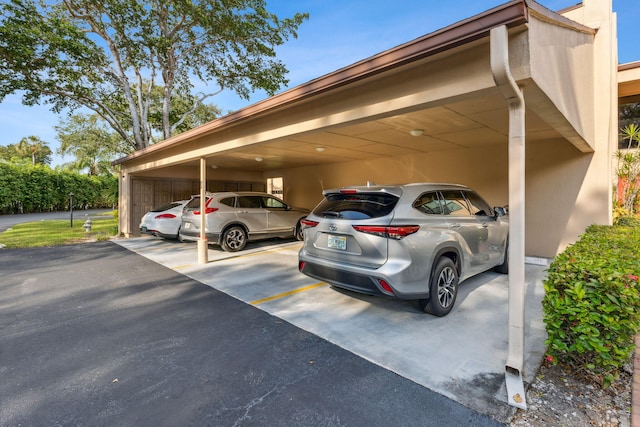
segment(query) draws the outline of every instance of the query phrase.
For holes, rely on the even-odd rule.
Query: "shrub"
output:
[[[548,338],[546,342],[550,359],[568,365],[572,370],[589,374],[597,379],[605,389],[618,375],[620,370],[629,360],[635,348],[634,339],[640,328],[640,298],[638,280],[640,272],[640,262],[636,255],[640,249],[640,228],[634,220],[632,225],[623,224],[612,226],[590,226],[578,241],[556,257],[550,266],[547,278],[544,282],[545,294],[542,304]]]
[[[628,216],[620,216],[622,217],[618,217],[614,222],[614,225],[633,227],[640,227],[640,218],[636,217]]]
[[[19,166],[0,162],[0,214],[43,212],[69,209],[69,193],[73,192],[73,203],[75,209],[84,209],[102,207],[112,208],[117,202],[118,180],[116,176],[89,176],[65,171],[53,170],[46,166]]]

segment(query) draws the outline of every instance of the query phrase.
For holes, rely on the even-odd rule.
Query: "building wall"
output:
[[[284,195],[286,200],[295,205],[312,209],[322,198],[322,190],[351,185],[364,185],[369,181],[379,184],[399,184],[413,182],[452,182],[466,185],[478,191],[492,207],[508,205],[508,164],[506,143],[494,146],[413,156],[340,163],[272,172],[269,176],[282,176],[284,180]],[[565,140],[559,139],[528,145],[526,149],[526,252],[527,256],[552,257],[585,230],[579,218],[590,218],[602,211],[602,206],[592,204],[591,199],[580,197],[583,180],[588,178],[592,155],[585,155]]]
[[[586,122],[593,120],[593,137],[589,140],[594,149],[594,154],[590,157],[584,179],[580,185],[572,217],[568,223],[565,233],[573,236],[583,231],[589,224],[612,224],[612,192],[611,177],[613,173],[611,160],[617,150],[618,136],[617,27],[616,16],[612,12],[612,0],[583,0],[583,7],[574,9],[566,14],[568,18],[597,29],[592,48],[593,79],[577,89],[593,97],[593,113],[583,112],[581,119]],[[573,59],[578,66],[588,60],[584,55],[576,52],[577,57]]]

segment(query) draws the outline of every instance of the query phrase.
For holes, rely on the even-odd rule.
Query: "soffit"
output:
[[[622,104],[623,103],[640,102],[640,61],[631,63],[620,65],[618,69],[618,95]]]
[[[450,150],[471,149],[501,145],[506,147],[508,138],[508,110],[504,98],[496,90],[476,98],[364,122],[323,131],[312,132],[240,148],[206,157],[207,165],[222,169],[239,169],[253,171],[265,171],[388,157],[406,156]],[[526,111],[527,143],[562,137],[531,110]],[[423,129],[423,135],[413,137],[410,133],[414,129]],[[199,162],[194,160],[183,164],[198,168]]]

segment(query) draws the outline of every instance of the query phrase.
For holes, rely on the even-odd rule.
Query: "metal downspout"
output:
[[[508,345],[508,356],[505,368],[505,378],[509,404],[526,410],[526,398],[523,379],[524,357],[524,316],[525,276],[524,265],[525,207],[525,105],[522,92],[511,74],[509,66],[508,35],[507,27],[503,25],[490,30],[490,51],[491,69],[496,84],[507,101],[509,110],[508,168],[509,190],[509,245],[508,250],[509,262]]]
[[[206,172],[206,158],[200,158],[200,236],[197,242],[198,258],[198,264],[204,264],[208,263],[208,241],[206,235],[206,183],[207,179]]]

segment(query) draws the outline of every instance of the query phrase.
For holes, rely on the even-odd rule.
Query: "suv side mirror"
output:
[[[496,207],[493,208],[495,213],[495,216],[496,218],[507,215],[507,212],[505,208],[496,206]]]

